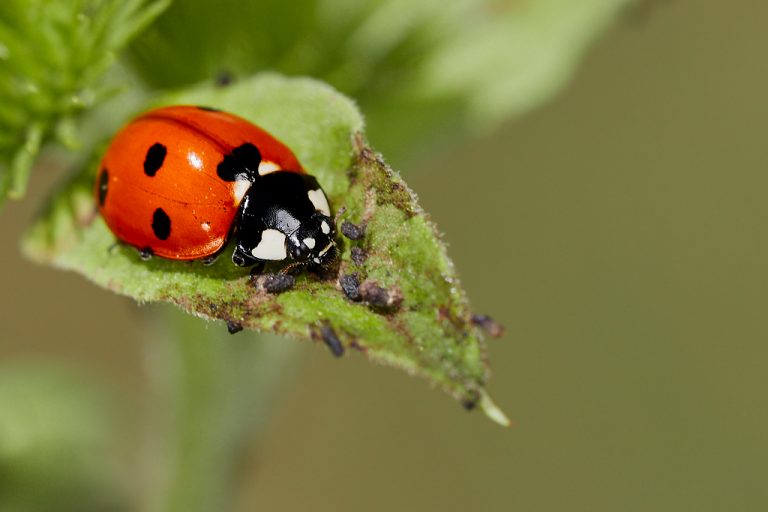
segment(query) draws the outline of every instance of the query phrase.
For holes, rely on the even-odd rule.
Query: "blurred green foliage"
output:
[[[154,309],[147,321],[149,377],[158,396],[150,423],[151,434],[148,443],[152,459],[146,464],[145,510],[192,512],[222,511],[230,509],[235,497],[243,456],[253,446],[255,438],[265,427],[282,382],[292,376],[293,360],[299,345],[273,336],[244,332],[234,338],[219,326],[206,326],[204,322],[171,306]]]
[[[42,145],[54,138],[69,146],[75,146],[78,140],[73,117],[94,105],[105,92],[102,82],[103,75],[115,61],[119,50],[166,7],[168,0],[72,0],[64,1],[36,0],[4,0],[0,5],[0,203],[8,196],[19,198],[25,194],[30,169]]]
[[[156,87],[177,87],[219,76],[243,77],[268,68],[289,75],[308,75],[327,82],[359,102],[367,120],[370,142],[397,164],[402,155],[424,154],[457,137],[483,129],[534,107],[551,96],[568,79],[588,45],[630,0],[527,0],[418,0],[312,0],[243,2],[236,0],[176,1],[129,49],[130,60],[146,82]]]
[[[110,412],[114,409],[107,405],[108,396],[97,381],[78,376],[57,366],[23,364],[4,364],[0,369],[0,512],[86,512],[127,510],[122,489],[116,487],[117,468],[114,447],[116,425]]]

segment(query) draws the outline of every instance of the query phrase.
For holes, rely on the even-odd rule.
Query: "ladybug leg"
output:
[[[282,268],[279,272],[280,274],[289,275],[295,275],[305,266],[305,262],[294,262]]]
[[[254,258],[238,243],[232,255],[232,260],[235,265],[242,267],[249,266],[260,262],[261,261]]]
[[[220,254],[219,252],[201,259],[202,264],[206,266],[210,266],[211,265],[217,260]]]
[[[139,256],[142,260],[147,261],[151,259],[154,254],[153,250],[149,247],[144,248],[138,249]]]
[[[266,265],[266,261],[258,261],[252,268],[250,271],[250,275],[252,276],[256,276],[262,274],[264,269]]]

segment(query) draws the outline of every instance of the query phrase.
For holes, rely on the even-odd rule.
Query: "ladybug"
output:
[[[231,261],[238,266],[291,259],[296,263],[315,267],[329,264],[335,257],[335,228],[326,196],[315,178],[307,174],[291,150],[264,130],[237,116],[207,107],[171,106],[149,111],[130,122],[113,139],[103,158],[96,178],[95,193],[99,210],[107,225],[118,239],[136,248],[146,257],[154,255],[173,260],[213,260],[225,247],[231,235],[236,241]]]

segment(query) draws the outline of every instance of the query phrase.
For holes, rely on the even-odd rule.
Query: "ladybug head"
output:
[[[328,216],[316,210],[309,218],[302,221],[298,230],[288,239],[290,257],[296,261],[323,266],[329,263],[336,257],[336,248],[334,239],[335,229],[333,220]]]

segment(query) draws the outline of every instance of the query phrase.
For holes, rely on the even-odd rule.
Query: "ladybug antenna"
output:
[[[300,262],[294,262],[282,268],[279,272],[279,274],[288,275],[292,275],[297,269],[301,270],[299,269],[303,268],[307,263],[299,261]]]

